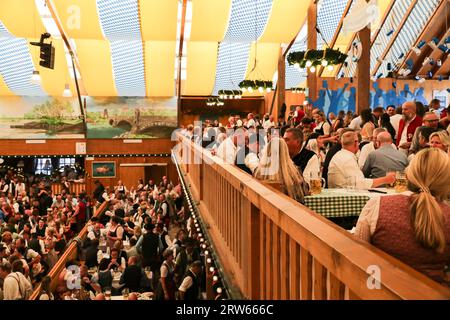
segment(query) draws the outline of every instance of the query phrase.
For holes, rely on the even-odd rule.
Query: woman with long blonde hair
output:
[[[450,260],[450,206],[447,202],[450,195],[450,159],[445,152],[437,148],[430,148],[419,151],[406,170],[406,176],[409,192],[402,194],[371,199],[363,209],[358,221],[355,234],[359,238],[369,242],[438,282],[449,285],[445,276],[444,267]]]
[[[292,198],[302,203],[304,202],[304,196],[307,195],[307,185],[304,180],[302,174],[292,161],[290,157],[288,147],[284,140],[277,137],[272,137],[272,138],[264,150],[264,152],[261,156],[260,162],[254,174],[257,179],[271,183],[280,183],[284,192]]]

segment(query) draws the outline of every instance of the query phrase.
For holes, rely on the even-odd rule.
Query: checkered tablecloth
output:
[[[366,192],[346,192],[346,190],[339,189],[324,189],[320,195],[309,196],[305,197],[305,205],[312,210],[321,215],[328,218],[343,217],[354,217],[359,215],[370,197]]]

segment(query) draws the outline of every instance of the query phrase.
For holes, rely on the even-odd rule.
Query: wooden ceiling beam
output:
[[[437,69],[434,75],[436,78],[440,76],[446,77],[450,76],[450,59],[449,59],[447,54],[445,54],[445,58],[442,62],[442,66],[437,68]]]
[[[441,1],[433,13],[412,47],[417,47],[420,41],[424,40],[428,42],[432,40],[433,37],[437,37],[440,38],[446,31],[446,20],[441,18],[443,16],[445,17],[446,4],[448,4],[449,0],[441,0]],[[410,49],[404,60],[398,69],[405,68],[408,60],[413,60],[413,69],[408,77],[411,78],[418,74],[422,74],[423,70],[421,71],[423,62],[429,55],[434,53],[432,48],[428,44],[422,48],[420,56],[418,56]],[[447,16],[447,23],[450,22]],[[440,51],[439,49],[436,50]],[[428,71],[424,72],[427,73]]]
[[[420,64],[418,64],[418,71],[415,70],[416,66],[413,69],[413,73],[411,74],[416,74],[422,76],[429,75],[427,74],[431,71],[433,75],[434,76],[440,67],[436,65],[436,61],[440,59],[443,64],[446,60],[448,55],[438,48],[431,50],[431,54],[427,54],[424,58],[424,59],[420,60]],[[450,36],[450,28],[442,37],[442,33],[441,33],[435,37],[440,38],[440,40],[439,44],[443,43],[444,39],[445,39]],[[434,65],[429,64],[423,65],[424,61],[426,57],[432,58],[435,63]]]
[[[397,38],[404,26],[404,25],[410,16],[415,7],[415,6],[418,2],[418,0],[413,0],[404,16],[403,17],[396,30],[392,36],[381,57],[379,57],[379,60],[383,61],[387,56],[393,45],[397,39]],[[376,75],[381,65],[381,61],[377,61],[376,65],[371,74],[372,76]]]

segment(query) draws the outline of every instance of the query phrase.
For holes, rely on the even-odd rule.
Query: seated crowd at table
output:
[[[333,190],[363,190],[374,194],[364,207],[352,231],[356,238],[368,241],[426,275],[443,284],[450,284],[446,272],[450,264],[450,106],[442,108],[439,100],[432,100],[428,107],[419,102],[407,102],[400,106],[379,107],[364,110],[358,115],[351,112],[340,111],[337,115],[330,113],[326,116],[322,111],[309,105],[297,106],[295,112],[291,112],[287,120],[275,123],[273,116],[267,114],[262,117],[250,113],[244,120],[238,116],[230,116],[227,123],[223,124],[216,120],[180,128],[181,134],[209,151],[219,162],[234,165],[258,179],[272,186],[305,205],[305,198],[314,196],[317,182]],[[401,183],[404,187],[391,196],[390,188]]]

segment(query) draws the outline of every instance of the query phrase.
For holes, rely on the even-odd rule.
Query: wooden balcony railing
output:
[[[53,292],[56,288],[58,284],[59,276],[65,267],[66,262],[76,259],[78,254],[77,243],[76,241],[72,241],[57,262],[50,271],[48,275],[51,279],[51,288]],[[97,208],[94,208],[94,212],[93,217],[101,216],[100,215],[105,212],[110,202],[105,202]],[[41,288],[40,283],[35,289],[32,294],[29,300],[35,300],[39,299]],[[87,225],[82,229],[77,236],[80,240],[84,240],[88,234]]]
[[[80,193],[85,192],[86,192],[86,183],[79,183],[71,182],[70,185],[70,191],[71,193],[76,195],[77,197]],[[62,184],[58,183],[53,183],[51,186],[53,196],[54,195],[61,193],[62,188]]]
[[[174,150],[175,156],[190,183],[191,192],[198,202],[202,220],[207,227],[208,234],[221,261],[222,267],[234,286],[248,299],[328,299],[332,300],[351,299],[450,299],[450,290],[437,283],[391,256],[367,243],[354,239],[350,233],[267,185],[261,183],[232,165],[225,164],[209,152],[180,135],[178,145]],[[187,156],[191,157],[188,163],[180,161]]]

